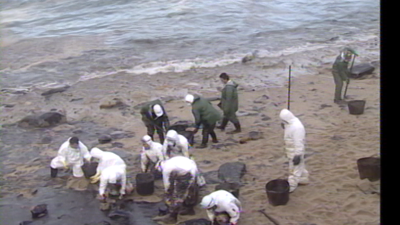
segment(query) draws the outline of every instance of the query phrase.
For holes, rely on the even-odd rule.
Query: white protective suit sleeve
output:
[[[68,148],[69,144],[69,140],[70,138],[68,140],[61,145],[58,151],[58,156],[61,162],[64,162],[62,163],[66,165],[68,164],[66,160],[67,160]]]
[[[232,202],[227,206],[226,207],[226,211],[229,215],[231,218],[230,217],[230,222],[236,224],[238,222],[240,215],[240,208],[233,202]]]
[[[141,168],[143,173],[145,172],[147,163],[148,163],[148,157],[146,155],[145,150],[143,147],[141,154]]]
[[[189,144],[186,138],[182,135],[178,135],[179,137],[179,145],[181,149],[183,155],[189,158],[190,157],[189,152]]]
[[[86,146],[81,142],[79,140],[79,147],[81,151],[81,153],[84,159],[88,161],[89,163],[91,159],[91,156],[88,150],[87,146]]]

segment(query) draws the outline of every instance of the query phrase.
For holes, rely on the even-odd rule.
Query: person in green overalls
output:
[[[218,128],[222,130],[220,131],[224,131],[226,126],[229,121],[233,123],[235,127],[235,131],[227,132],[227,134],[232,134],[241,132],[241,126],[239,121],[236,115],[236,113],[238,109],[238,95],[237,90],[238,84],[232,81],[229,76],[225,73],[221,73],[219,77],[221,81],[225,84],[225,86],[221,91],[221,102],[217,105],[222,109],[223,113],[223,117],[221,125],[216,128]]]
[[[140,112],[142,117],[142,120],[145,125],[147,129],[147,133],[151,138],[154,142],[154,135],[155,131],[157,131],[161,143],[163,143],[165,139],[164,133],[168,130],[169,126],[170,126],[169,119],[163,106],[160,100],[157,100],[159,99],[149,102],[142,107]]]
[[[343,84],[344,82],[349,83],[349,77],[351,70],[348,65],[354,54],[354,57],[359,55],[354,51],[354,50],[348,47],[347,47],[342,50],[341,51],[339,56],[337,56],[332,68],[332,73],[334,78],[335,86],[335,90],[334,103],[342,103],[343,101],[342,94]]]

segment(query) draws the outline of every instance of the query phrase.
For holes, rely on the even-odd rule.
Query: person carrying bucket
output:
[[[298,118],[293,115],[293,113],[286,109],[282,109],[280,113],[280,118],[284,125],[284,138],[286,155],[289,160],[289,175],[288,180],[290,187],[290,192],[292,192],[297,188],[298,184],[308,184],[309,180],[309,173],[306,169],[304,160],[305,148],[305,136],[306,134],[305,129],[302,123]]]
[[[351,71],[352,64],[350,69],[348,65],[353,56],[353,64],[354,62],[354,58],[359,55],[352,49],[348,47],[347,47],[343,49],[337,57],[334,63],[332,68],[332,72],[334,79],[335,84],[335,88],[334,103],[335,103],[339,104],[343,102],[342,93],[343,83],[345,82],[349,85],[349,78]]]
[[[158,170],[162,172],[165,195],[165,202],[168,207],[169,213],[163,216],[158,216],[152,219],[167,224],[176,224],[178,215],[194,215],[195,213],[193,208],[197,204],[199,192],[197,177],[200,175],[195,161],[183,156],[176,156],[163,161],[159,161],[156,166]]]
[[[227,224],[225,223],[229,221],[229,225],[236,225],[240,217],[240,213],[242,209],[240,201],[234,196],[229,192],[225,190],[217,190],[208,195],[204,196],[200,204],[201,207],[207,210],[207,214],[212,224],[217,224],[215,223],[221,224],[220,222],[224,222],[223,224]],[[220,221],[222,220],[226,220],[224,217],[218,218],[224,214],[228,214],[228,221]]]

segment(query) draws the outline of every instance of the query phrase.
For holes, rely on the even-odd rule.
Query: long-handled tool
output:
[[[291,83],[291,64],[289,67],[289,72],[288,87],[288,100],[287,105],[288,103],[287,109],[290,110],[290,99]]]
[[[270,220],[270,221],[276,225],[280,225],[280,223],[276,220],[270,216],[265,212],[265,209],[262,209],[257,211],[261,213],[266,217]]]
[[[344,94],[344,98],[346,98],[346,95],[348,87],[350,82],[350,78],[347,79],[349,79],[346,85],[345,91]],[[357,55],[354,55],[351,66],[350,67],[350,71],[349,69],[350,73],[351,73],[354,63],[355,59]]]

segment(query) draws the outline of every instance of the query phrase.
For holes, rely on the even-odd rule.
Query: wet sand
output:
[[[240,86],[239,120],[242,124],[242,133],[230,135],[218,130],[217,135],[221,144],[244,138],[251,131],[261,131],[264,138],[241,144],[237,143],[221,148],[210,143],[207,149],[193,149],[193,155],[203,172],[215,171],[222,163],[239,161],[246,163],[247,171],[243,178],[245,184],[240,190],[240,198],[244,209],[239,224],[267,225],[272,223],[256,210],[263,209],[282,224],[288,225],[313,224],[351,225],[380,224],[380,195],[364,193],[357,187],[362,183],[369,185],[368,181],[359,179],[356,161],[361,158],[380,154],[380,93],[379,47],[373,42],[358,42],[352,44],[360,53],[355,64],[373,62],[377,67],[373,74],[365,76],[361,79],[352,79],[348,89],[348,100],[367,100],[363,115],[350,115],[347,106],[340,106],[333,103],[334,82],[331,73],[331,67],[339,49],[326,48],[271,58],[257,58],[244,64],[238,63],[223,67],[195,69],[181,73],[169,73],[150,75],[134,75],[122,72],[118,74],[89,80],[77,83],[64,92],[45,97],[40,95],[46,90],[34,88],[22,92],[26,94],[12,94],[13,90],[3,90],[1,124],[11,124],[34,112],[58,110],[66,113],[68,123],[49,128],[33,129],[24,129],[13,126],[3,126],[1,133],[2,142],[1,151],[2,164],[1,197],[2,225],[15,224],[24,220],[30,220],[29,207],[44,202],[48,202],[49,217],[38,220],[37,224],[73,224],[65,221],[74,221],[78,224],[91,223],[96,219],[107,218],[100,212],[95,195],[96,185],[88,185],[88,191],[75,191],[67,189],[68,173],[54,180],[50,180],[48,165],[62,143],[71,135],[76,135],[89,147],[97,146],[102,149],[116,151],[123,156],[127,163],[129,176],[133,179],[140,170],[138,156],[140,149],[140,138],[147,132],[140,119],[138,104],[159,97],[163,100],[172,124],[179,120],[193,120],[190,108],[182,101],[186,93],[198,93],[209,98],[219,96],[218,88],[222,86],[217,76],[222,72],[227,72]],[[283,148],[283,131],[280,125],[279,111],[287,106],[287,78],[288,65],[292,65],[291,101],[290,109],[303,123],[307,132],[306,155],[306,166],[310,173],[310,185],[300,186],[291,195],[287,205],[274,207],[268,203],[265,185],[270,180],[287,177],[288,170]],[[131,198],[135,201],[157,202],[161,200],[162,182],[157,180],[155,195],[143,198],[135,193]],[[111,143],[99,145],[97,139],[103,134],[112,134],[122,134]],[[119,99],[126,105],[109,109],[99,107],[112,102],[115,97]],[[207,218],[204,210],[196,207],[196,216],[179,217],[180,221],[193,218]],[[60,212],[68,212],[83,213],[91,216],[79,217],[61,216]],[[70,199],[76,199],[77,206],[85,209],[73,210],[74,203],[65,204],[66,195]],[[209,184],[201,192],[206,194],[214,190],[215,184]],[[198,144],[201,140],[201,131],[194,138]],[[234,130],[233,124],[229,124],[225,131]],[[50,143],[43,143],[45,137],[51,139]],[[81,207],[87,201],[87,207]]]

